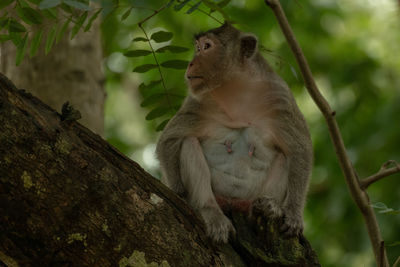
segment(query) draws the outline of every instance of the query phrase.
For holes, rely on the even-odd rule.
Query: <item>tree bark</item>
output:
[[[0,45],[0,71],[14,81],[18,88],[23,88],[30,92],[54,109],[60,111],[63,104],[68,101],[82,113],[82,123],[90,129],[98,134],[102,135],[104,130],[104,108],[105,92],[103,87],[104,77],[102,70],[102,62],[103,60],[100,36],[100,19],[94,21],[90,31],[85,33],[78,33],[74,39],[70,40],[69,34],[65,33],[59,43],[54,46],[49,54],[45,56],[45,43],[43,39],[37,55],[29,60],[27,55],[19,67],[15,65],[16,46],[10,41]],[[49,23],[54,23],[54,21],[49,21]],[[9,10],[11,13],[16,11]]]
[[[6,77],[0,74],[0,265],[13,266],[220,266],[319,266],[317,257],[304,237],[283,239],[279,236],[277,227],[281,221],[270,221],[257,214],[251,218],[238,212],[229,214],[237,230],[237,236],[227,245],[214,244],[205,236],[203,223],[186,203],[158,181],[98,136],[74,120],[71,110],[65,109],[61,115],[28,93],[17,89]]]

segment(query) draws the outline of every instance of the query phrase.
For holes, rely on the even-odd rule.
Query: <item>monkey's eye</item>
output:
[[[207,42],[207,43],[204,44],[203,49],[204,50],[206,50],[211,47],[211,44]]]

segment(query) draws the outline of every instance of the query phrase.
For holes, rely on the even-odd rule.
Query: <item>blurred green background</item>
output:
[[[390,159],[400,161],[400,9],[396,0],[309,0],[305,1],[282,1],[289,20],[308,60],[319,88],[337,113],[337,119],[350,157],[360,177],[366,177],[378,171],[382,163]],[[233,0],[224,10],[241,30],[255,33],[259,38],[260,43],[266,50],[263,54],[275,69],[289,84],[310,127],[315,151],[315,161],[305,213],[305,234],[318,254],[322,266],[375,266],[373,254],[361,214],[351,199],[332,146],[325,121],[305,89],[296,63],[270,9],[261,1]],[[159,177],[158,165],[154,155],[155,144],[158,134],[154,129],[161,121],[146,121],[145,116],[150,110],[139,106],[142,99],[138,89],[140,83],[160,79],[156,70],[144,74],[132,73],[133,67],[147,63],[154,63],[151,55],[141,58],[125,58],[122,53],[130,49],[148,49],[148,43],[131,43],[132,39],[144,35],[136,24],[142,19],[150,15],[152,11],[134,8],[129,16],[121,22],[121,17],[131,5],[156,8],[162,6],[163,1],[126,1],[126,7],[107,17],[103,25],[103,36],[105,51],[104,65],[107,78],[106,139],[155,176]],[[170,7],[142,25],[149,34],[161,30],[173,32],[172,44],[190,48],[189,52],[178,54],[177,59],[191,60],[194,34],[221,25],[213,19],[199,11],[187,14],[188,6],[177,12]],[[400,209],[400,178],[398,173],[373,185],[368,190],[372,203],[381,202],[396,210]],[[400,241],[400,215],[384,214],[376,210],[390,260],[392,264],[400,254],[400,246],[388,246]],[[183,71],[162,69],[168,88],[186,94]],[[224,20],[220,14],[213,13],[217,19]],[[170,59],[171,55],[160,55],[161,60],[165,57]],[[208,10],[203,4],[199,8]]]

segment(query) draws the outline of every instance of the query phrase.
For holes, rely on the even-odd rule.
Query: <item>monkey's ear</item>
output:
[[[253,35],[246,35],[242,37],[241,36],[240,44],[240,48],[241,56],[246,58],[250,58],[251,57],[256,53],[257,49],[257,38]]]

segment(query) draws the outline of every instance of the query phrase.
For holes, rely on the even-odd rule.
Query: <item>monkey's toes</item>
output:
[[[268,218],[276,218],[284,216],[282,210],[273,198],[262,197],[257,199],[253,202],[253,209],[256,208],[254,209],[260,210],[263,214],[265,216]]]
[[[222,220],[212,221],[207,223],[207,235],[211,237],[215,242],[220,243],[220,242],[227,243],[229,238],[230,234],[235,235],[236,235],[236,231],[229,219],[225,217],[226,218],[220,219]]]
[[[284,222],[280,228],[280,232],[287,238],[291,237],[298,236],[303,232],[303,226],[302,219],[297,219],[284,216]]]

